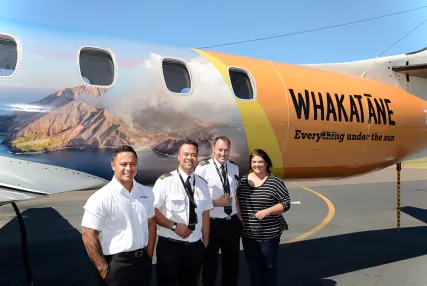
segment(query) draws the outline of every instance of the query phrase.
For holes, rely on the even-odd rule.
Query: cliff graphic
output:
[[[115,147],[122,144],[127,144],[135,147],[150,148],[158,153],[169,156],[176,156],[179,143],[186,138],[195,139],[199,144],[200,157],[211,155],[211,141],[213,137],[211,130],[220,126],[214,122],[205,122],[186,113],[176,111],[171,108],[155,108],[151,107],[134,112],[131,117],[132,123],[128,124],[118,117],[110,113],[107,108],[100,108],[94,107],[78,98],[83,94],[87,96],[100,97],[107,90],[84,86],[77,87],[61,90],[29,105],[38,106],[45,109],[50,109],[50,112],[35,112],[17,111],[7,116],[8,126],[3,126],[4,142],[14,152],[23,152],[48,151],[72,147]]]

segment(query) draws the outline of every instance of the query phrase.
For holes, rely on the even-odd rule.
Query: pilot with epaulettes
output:
[[[225,286],[237,285],[239,266],[240,240],[242,225],[240,214],[238,207],[236,191],[239,179],[239,167],[233,162],[229,160],[230,146],[230,140],[224,136],[220,136],[214,139],[213,150],[213,158],[205,161],[201,161],[196,168],[195,173],[201,176],[207,181],[214,208],[210,210],[210,233],[209,244],[205,253],[202,270],[202,280],[204,286],[211,285],[215,285],[216,276],[218,265],[218,257],[219,249],[221,249],[222,259],[222,285]]]
[[[207,183],[203,178],[193,172],[198,163],[198,144],[192,140],[185,140],[178,149],[178,157],[179,165],[177,169],[161,176],[157,180],[153,188],[155,217],[158,225],[158,239],[156,251],[157,259],[157,285],[167,286],[169,285],[196,286],[199,279],[205,250],[209,243],[209,232],[210,228],[209,211],[213,207]]]

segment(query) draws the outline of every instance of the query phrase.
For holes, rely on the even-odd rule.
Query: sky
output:
[[[120,1],[80,0],[67,1],[47,0],[1,0],[0,17],[46,24],[54,27],[107,35],[121,39],[130,39],[184,47],[201,47],[295,32],[351,22],[416,8],[427,5],[427,0],[360,0],[356,1],[328,0],[307,0],[291,1],[275,0],[253,1],[246,0],[184,1],[144,1],[124,0]],[[389,17],[330,29],[255,42],[209,48],[210,50],[296,64],[342,62],[374,58],[404,36],[427,18],[427,6],[426,8]],[[427,47],[427,23],[424,24],[382,55],[384,56],[411,52]]]

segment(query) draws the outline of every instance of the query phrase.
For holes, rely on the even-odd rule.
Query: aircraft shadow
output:
[[[427,225],[427,210],[425,209],[409,206],[404,206],[406,207],[401,207],[401,212],[405,213],[417,219],[422,222],[426,223]]]
[[[399,232],[395,229],[373,230],[308,240],[280,246],[278,258],[278,285],[307,286],[327,286],[338,285],[336,281],[327,278],[334,276],[403,260],[413,258],[427,254],[427,242],[425,238],[427,234],[427,226],[402,228]],[[250,285],[250,282],[243,252],[241,252],[240,263],[239,285]],[[216,282],[220,281],[220,276]]]
[[[326,286],[338,285],[335,280],[327,278],[333,276],[420,256],[427,254],[427,226],[402,228],[399,232],[395,229],[374,230],[333,236],[303,241],[280,246],[278,261],[278,285],[309,286],[321,285]],[[98,272],[89,259],[83,245],[80,232],[69,224],[57,211],[51,208],[36,208],[29,209],[22,213],[26,224],[31,268],[36,285],[97,285]],[[26,285],[24,266],[22,262],[19,227],[17,219],[13,219],[0,230],[0,251],[2,259],[0,261],[0,285]],[[249,272],[244,257],[244,253],[240,251],[240,262],[239,285],[250,285]],[[152,285],[156,285],[156,265],[153,265],[152,280]],[[221,267],[218,268],[217,285],[220,285],[221,274]]]
[[[35,285],[97,285],[97,270],[87,256],[81,237],[81,233],[76,229],[53,208],[33,208],[27,210],[22,213],[26,227],[29,253],[30,263]],[[0,251],[2,259],[0,259],[0,285],[27,285],[24,265],[22,259],[21,243],[19,225],[17,218],[13,219],[0,229]]]

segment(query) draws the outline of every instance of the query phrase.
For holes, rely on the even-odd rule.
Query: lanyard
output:
[[[180,178],[185,190],[186,190],[187,196],[189,197],[190,201],[193,205],[196,209],[197,207],[197,205],[194,200],[190,193],[191,189],[189,190],[187,186],[184,182],[182,177],[178,169],[177,168],[177,172]],[[193,195],[195,191],[195,175],[193,178]]]
[[[214,165],[218,174],[223,185],[224,191],[226,190],[226,187],[224,179],[217,166],[215,162],[215,160],[213,160]],[[229,180],[228,179],[227,172],[228,171],[226,167],[225,168],[225,176],[226,174],[225,179]]]

